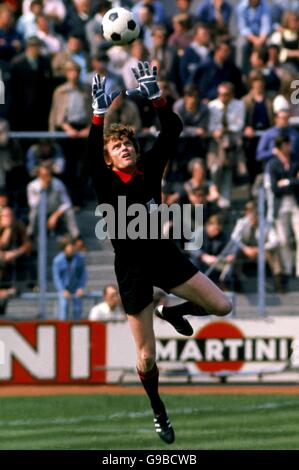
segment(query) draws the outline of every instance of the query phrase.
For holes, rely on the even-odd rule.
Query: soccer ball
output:
[[[124,8],[113,8],[106,12],[103,18],[101,27],[102,31],[102,34],[107,41],[111,42],[116,45],[124,45],[132,43],[139,35],[140,29],[138,24],[134,18],[133,14],[128,10]]]

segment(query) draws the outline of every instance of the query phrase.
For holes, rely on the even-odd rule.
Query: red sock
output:
[[[158,389],[159,379],[159,371],[157,367],[156,362],[153,367],[150,371],[145,373],[140,371],[137,369],[138,374],[142,384],[150,400],[153,410],[155,414],[160,414],[165,411],[164,405],[159,395]]]

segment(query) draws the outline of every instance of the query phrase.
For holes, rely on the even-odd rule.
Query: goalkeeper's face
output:
[[[135,169],[138,156],[137,155],[136,150],[131,140],[126,137],[119,139],[112,139],[108,141],[107,146],[106,163],[113,169],[125,171],[131,171]]]

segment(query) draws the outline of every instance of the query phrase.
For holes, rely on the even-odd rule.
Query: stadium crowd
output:
[[[0,69],[5,88],[5,101],[0,107],[0,298],[3,306],[18,290],[18,282],[25,277],[29,288],[35,287],[36,275],[34,266],[37,212],[42,188],[47,190],[47,229],[59,236],[69,234],[73,241],[68,243],[75,252],[84,251],[85,247],[76,222],[76,212],[95,197],[82,177],[83,156],[91,118],[91,83],[94,73],[107,77],[106,90],[131,88],[137,86],[130,70],[142,59],[158,66],[160,86],[167,98],[168,104],[182,118],[184,129],[176,155],[171,155],[163,182],[163,201],[168,204],[188,202],[192,204],[204,203],[205,230],[202,250],[192,253],[193,261],[224,287],[239,289],[241,280],[251,273],[258,256],[258,219],[256,199],[260,185],[265,184],[267,199],[266,258],[276,291],[285,292],[290,278],[299,275],[299,101],[296,81],[299,71],[299,0],[242,0],[238,2],[223,0],[174,0],[173,15],[169,16],[162,0],[5,0],[0,2]],[[158,126],[155,113],[146,100],[123,94],[113,103],[105,119],[105,125],[120,121],[133,127],[140,137],[141,148],[148,148],[156,135]],[[114,6],[123,6],[133,10],[140,25],[140,37],[130,46],[110,46],[101,35],[101,23],[104,13]],[[8,131],[49,131],[65,131],[67,139],[12,139]],[[219,261],[219,256],[231,238],[236,242]],[[245,202],[240,205],[236,189],[245,192]],[[63,311],[65,303],[63,295],[59,300]]]

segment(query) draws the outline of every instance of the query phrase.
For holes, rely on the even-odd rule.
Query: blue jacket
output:
[[[77,289],[85,287],[87,280],[87,274],[85,264],[85,258],[79,253],[75,253],[70,263],[68,262],[64,252],[60,252],[53,260],[52,269],[53,279],[56,289],[59,291],[67,289],[73,294]]]
[[[260,0],[259,4],[256,8],[252,8],[249,3],[249,0],[243,0],[239,2],[236,8],[238,26],[239,30],[241,36],[246,36],[250,33],[258,36],[262,34],[266,34],[267,35],[271,33],[272,27],[271,12],[268,3],[264,0]]]
[[[294,158],[298,159],[299,155],[299,133],[295,129],[291,127],[281,128],[274,126],[264,132],[259,141],[256,154],[256,160],[266,163],[273,157],[272,151],[275,146],[275,139],[278,135],[282,134],[287,135],[290,139],[291,143],[292,155]]]
[[[216,19],[215,14],[215,8],[212,1],[210,0],[204,0],[199,6],[196,12],[197,19],[201,22],[209,25],[215,23]],[[232,8],[230,4],[226,1],[224,1],[221,6],[220,10],[224,20],[227,25],[229,24],[230,19],[232,11]]]

